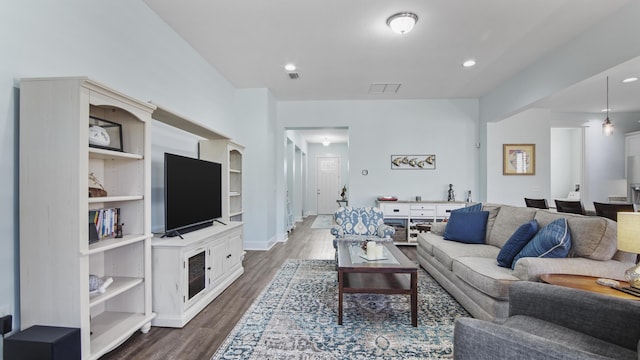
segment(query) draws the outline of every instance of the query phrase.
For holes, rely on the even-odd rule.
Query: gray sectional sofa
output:
[[[492,204],[483,204],[482,210],[489,212],[486,231],[485,244],[470,244],[442,239],[446,223],[434,224],[431,232],[418,234],[417,257],[421,266],[432,276],[476,318],[493,321],[507,319],[509,312],[509,288],[512,283],[524,280],[539,281],[540,274],[551,273],[577,274],[618,279],[623,278],[624,271],[634,265],[636,255],[619,251],[616,247],[616,223],[606,218],[552,212],[548,210]],[[535,219],[541,228],[561,217],[566,218],[571,234],[572,245],[568,258],[541,258],[525,257],[516,262],[513,270],[498,266],[496,259],[501,249],[514,232],[523,224]]]

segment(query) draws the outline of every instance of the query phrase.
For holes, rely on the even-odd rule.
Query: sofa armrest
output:
[[[331,229],[331,234],[335,236],[336,237],[344,237],[344,230],[341,226],[337,225],[334,225]]]
[[[553,273],[582,275],[618,279],[623,279],[625,270],[635,265],[634,264],[613,260],[601,261],[578,257],[572,258],[540,258],[528,257],[519,259],[515,265],[513,275],[521,280],[532,281],[539,281],[540,275]]]
[[[395,233],[395,228],[386,224],[380,224],[377,229],[377,236],[380,237],[384,238],[388,238],[392,237]]]
[[[509,306],[509,316],[520,315],[532,317],[559,325],[603,340],[626,348],[631,350],[636,351],[640,337],[640,301],[636,301],[559,286],[525,281],[520,281],[510,285]]]
[[[454,331],[454,359],[460,360],[467,359],[479,360],[508,359],[576,359],[602,360],[607,358],[600,356],[580,351],[557,342],[536,336],[522,331],[486,321],[470,318],[460,318],[456,320]]]

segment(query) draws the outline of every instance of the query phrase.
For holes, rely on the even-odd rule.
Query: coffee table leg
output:
[[[338,274],[339,292],[338,316],[338,325],[342,325],[343,313],[343,295],[344,275],[343,270],[339,270]]]
[[[417,327],[417,272],[412,272],[411,275],[411,313],[412,323],[413,327]]]

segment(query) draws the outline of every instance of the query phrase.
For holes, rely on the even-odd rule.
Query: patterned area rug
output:
[[[212,360],[223,359],[429,359],[452,358],[454,319],[470,315],[423,270],[419,269],[418,328],[411,327],[409,296],[395,295],[345,294],[343,325],[337,325],[337,276],[334,260],[288,260],[238,323],[212,358]]]
[[[312,229],[329,229],[335,225],[334,216],[332,215],[317,215],[316,219],[314,221],[311,226]]]

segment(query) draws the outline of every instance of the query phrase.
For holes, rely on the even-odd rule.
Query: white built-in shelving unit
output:
[[[155,106],[132,98],[84,77],[54,78],[22,79],[20,85],[20,288],[21,329],[35,325],[44,325],[80,328],[82,359],[96,359],[118,346],[137,330],[148,331],[155,315],[152,311],[150,183],[150,122]],[[89,244],[88,211],[102,208],[119,208],[124,234],[122,238],[111,237]],[[120,124],[122,128],[122,151],[99,149],[88,146],[89,116]],[[115,281],[103,294],[89,294],[89,274],[103,278],[110,277]],[[102,183],[108,194],[104,197],[88,197],[89,173],[93,173]]]
[[[153,290],[153,309],[158,315],[153,321],[153,326],[174,327],[183,327],[239,277],[244,273],[242,262],[244,256],[242,218],[242,155],[244,147],[234,142],[229,138],[205,126],[156,104],[157,108],[153,115],[154,119],[203,138],[199,143],[199,155],[201,159],[220,163],[222,170],[222,223],[216,222],[211,226],[185,234],[180,237],[154,237],[152,242],[154,283]]]

